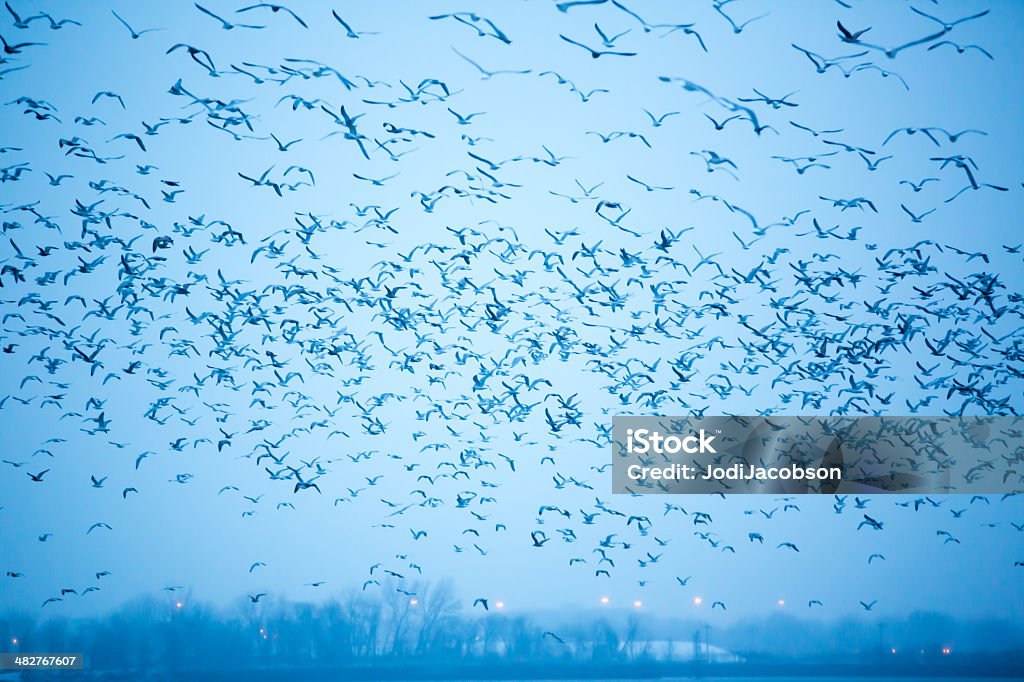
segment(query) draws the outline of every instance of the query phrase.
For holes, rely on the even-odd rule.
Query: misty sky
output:
[[[628,283],[632,270],[603,277],[634,299],[621,311],[595,305],[589,314],[568,295],[554,309],[515,296],[568,286],[532,250],[564,253],[566,271],[583,283],[572,251],[602,241],[613,265],[620,250],[648,250],[663,229],[691,228],[676,246],[679,302],[699,307],[711,268],[693,269],[697,250],[744,274],[777,249],[789,249],[774,273],[780,291],[736,300],[732,312],[771,322],[770,300],[795,291],[792,263],[836,253],[832,266],[866,279],[837,291],[857,321],[880,295],[876,257],[923,240],[989,254],[991,263],[929,248],[935,281],[985,270],[1000,275],[1004,296],[1021,290],[1020,222],[1024,52],[1018,34],[1024,8],[1014,3],[920,3],[939,17],[958,18],[991,6],[991,14],[951,30],[948,39],[989,51],[912,48],[890,60],[875,50],[858,59],[897,73],[911,88],[874,70],[819,73],[793,43],[831,58],[861,51],[837,39],[835,22],[871,30],[863,39],[891,46],[937,30],[903,3],[737,2],[728,7],[736,21],[768,13],[736,34],[710,6],[634,2],[628,5],[650,23],[694,23],[708,50],[682,31],[651,30],[609,4],[559,12],[551,2],[484,3],[478,10],[512,39],[507,45],[456,21],[427,18],[466,8],[448,3],[333,3],[354,30],[377,32],[349,40],[324,3],[291,3],[309,29],[280,13],[234,13],[230,2],[200,3],[226,18],[267,28],[225,30],[189,3],[120,3],[113,8],[136,29],[161,28],[134,41],[104,3],[61,4],[48,10],[82,23],[51,31],[42,20],[21,31],[0,17],[6,42],[38,42],[0,65],[30,67],[0,78],[0,102],[29,97],[51,103],[61,121],[38,120],[17,103],[0,108],[1,166],[25,162],[32,171],[0,185],[6,237],[0,259],[23,266],[8,238],[23,252],[83,239],[74,201],[124,213],[99,232],[141,240],[133,247],[150,258],[158,234],[175,239],[155,276],[180,281],[205,274],[189,295],[142,300],[155,314],[136,330],[124,314],[81,316],[118,303],[120,247],[90,252],[62,249],[27,272],[25,284],[3,275],[3,313],[2,345],[19,344],[0,359],[4,461],[0,469],[0,570],[25,574],[0,580],[0,608],[37,610],[64,587],[102,589],[47,606],[43,614],[96,615],[138,595],[244,604],[245,593],[314,600],[362,586],[377,562],[414,580],[452,579],[468,610],[475,597],[503,600],[507,611],[633,604],[662,615],[703,613],[717,599],[729,607],[707,615],[720,622],[782,608],[816,619],[865,612],[858,602],[877,600],[872,617],[926,608],[960,616],[998,615],[1019,621],[1024,585],[1021,500],[937,495],[918,511],[896,505],[913,499],[881,495],[836,513],[832,496],[633,497],[611,494],[610,447],[589,443],[615,414],[651,414],[637,390],[613,392],[582,350],[564,359],[550,349],[487,385],[521,372],[579,400],[583,427],[552,433],[540,405],[524,423],[416,418],[436,406],[453,415],[487,359],[502,360],[513,346],[504,335],[458,324],[485,316],[486,291],[470,314],[456,314],[443,338],[483,357],[460,367],[447,354],[448,384],[426,382],[426,356],[414,374],[395,365],[389,351],[421,350],[413,333],[396,331],[364,306],[350,313],[336,303],[334,327],[316,329],[310,308],[291,300],[270,325],[247,325],[236,344],[276,352],[304,376],[261,396],[252,382],[274,381],[273,369],[209,355],[211,329],[185,315],[219,311],[217,272],[261,294],[274,285],[331,286],[327,278],[286,277],[279,264],[296,255],[303,267],[331,266],[340,280],[374,276],[419,244],[462,246],[449,229],[472,226],[493,238],[510,228],[526,249],[517,263],[474,259],[459,276],[496,285],[518,315],[506,332],[569,329],[581,339],[604,345],[643,318],[634,306],[650,282]],[[781,368],[743,376],[735,322],[708,316],[685,319],[695,339],[646,337],[617,357],[656,362],[667,386],[671,359],[719,334],[727,343],[708,348],[680,402],[656,410],[676,415],[707,407],[708,414],[815,413],[771,382]],[[281,338],[280,321],[295,315],[307,341],[346,329],[373,355],[362,384],[343,384],[358,371],[319,377]],[[914,364],[940,362],[917,350],[892,356],[877,381],[892,403],[871,410],[902,416],[910,403],[934,396],[922,415],[958,409],[944,388],[921,389]],[[320,494],[269,478],[256,446],[328,415],[294,402],[336,409],[329,427],[299,434],[282,445],[293,465],[321,458]],[[458,173],[481,174],[467,150],[490,160],[527,158],[492,172],[508,185],[497,202],[446,197],[427,213],[414,193],[467,184]],[[79,337],[110,338],[95,376],[60,339],[18,333],[35,324],[58,326],[22,298],[35,290]],[[746,120],[715,127],[730,112],[660,76],[684,78],[724,98],[791,95],[796,107],[749,104],[774,129],[755,136]],[[838,139],[892,157],[872,173],[856,154],[841,152],[800,175],[779,159],[835,151],[788,121],[819,129],[842,129]],[[333,76],[257,84],[229,66],[262,73],[305,58],[330,65],[360,87],[349,91]],[[243,140],[211,127],[203,107],[167,92],[178,79],[195,96],[236,102],[254,128],[231,127]],[[472,480],[418,481],[469,447],[496,464],[470,471]],[[969,191],[945,204],[966,181],[929,158],[969,153],[980,180],[1010,189]],[[447,291],[421,251],[422,289],[398,294],[404,306],[445,306]],[[600,219],[582,194],[574,181],[632,209],[622,231]],[[796,226],[773,228],[755,246],[749,220],[689,191],[716,195],[754,214],[762,227],[809,209]],[[365,403],[385,393],[399,394],[376,413],[389,427],[384,435],[369,434],[345,393]],[[245,235],[245,247],[212,243],[209,226],[190,238],[176,228],[222,220]],[[316,183],[279,195],[238,176],[304,179],[291,165],[311,169]],[[884,139],[898,127],[982,130],[937,147],[920,133]],[[311,216],[350,223],[317,236],[308,257],[294,229]],[[323,109],[354,114],[371,152],[365,159]],[[600,47],[595,22],[630,56],[591,57],[558,34]],[[651,517],[647,535],[606,513],[584,526],[596,498],[625,514]],[[374,148],[390,125],[435,135],[406,135],[397,160]],[[598,542],[613,533],[632,547],[613,549],[611,577],[596,576]],[[391,230],[369,227],[352,205],[398,208]],[[216,367],[230,368],[241,391],[208,381],[196,393],[183,390]],[[450,96],[398,102],[428,78],[444,81]],[[179,41],[208,51],[221,75],[213,77],[183,50],[165,53]],[[107,163],[67,155],[58,139],[85,139]],[[820,414],[839,408],[843,382],[823,382]],[[869,197],[877,209],[842,209],[818,197]],[[1019,411],[1024,405],[1019,378],[993,389]],[[842,234],[860,226],[857,240],[817,239],[810,218]],[[68,362],[53,375],[31,357],[45,347]],[[748,390],[721,396],[708,386],[719,371]],[[174,401],[164,425],[143,416],[161,396]],[[32,203],[63,229],[59,235],[15,207]],[[977,324],[934,317],[930,337]],[[529,70],[485,79],[452,48],[490,69]],[[665,503],[711,514],[713,525],[700,527]],[[106,254],[97,272],[64,280],[64,272]],[[141,121],[193,116],[146,137]],[[701,150],[713,150],[737,166],[709,172]],[[537,274],[523,288],[498,277],[526,268]],[[1007,315],[989,331],[1017,334],[1020,315]],[[459,508],[456,499],[468,490],[496,501]],[[626,136],[605,143],[589,132],[633,131],[650,143]],[[109,433],[84,433],[99,412],[111,421]],[[416,488],[440,502],[391,516],[399,507],[422,502]],[[256,247],[287,242],[287,254],[271,260]],[[172,355],[169,341],[192,339],[198,351]],[[856,528],[866,512],[886,523],[883,531]],[[195,266],[181,256],[189,248],[212,250]],[[584,90],[605,89],[583,102],[558,76]],[[936,212],[914,224],[899,206]],[[898,181],[940,178],[917,193]],[[124,192],[98,190],[114,184],[146,197],[149,208]],[[547,512],[537,520],[542,504],[570,511],[569,521]],[[219,427],[238,436],[218,453]],[[61,272],[51,286],[34,284],[49,269]],[[675,114],[655,128],[645,111]],[[530,532],[540,529],[552,539],[533,548]],[[558,247],[548,233],[579,230]],[[114,135],[138,132],[147,150]],[[299,143],[280,153],[270,135]],[[43,172],[75,176],[53,187]],[[353,177],[399,176],[377,186]],[[647,191],[625,175],[673,190]],[[462,126],[448,108],[462,115],[484,112]],[[60,407],[40,404],[51,393],[61,393]],[[570,476],[592,488],[555,484]],[[105,124],[83,125],[76,117],[99,117]],[[40,484],[25,475],[51,469]],[[139,377],[121,370],[141,360]],[[540,402],[544,387],[520,399]],[[642,568],[646,552],[663,557]],[[261,418],[271,426],[245,434]],[[281,98],[294,93],[312,108]]]

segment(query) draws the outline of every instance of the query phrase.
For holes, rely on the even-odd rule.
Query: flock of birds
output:
[[[1024,380],[1020,242],[985,250],[976,236],[938,240],[926,228],[958,202],[1021,202],[1017,179],[988,177],[970,149],[989,132],[899,122],[899,103],[915,84],[897,71],[907,54],[987,65],[998,59],[986,46],[964,42],[994,15],[900,5],[923,29],[891,45],[876,44],[850,4],[837,1],[831,33],[779,44],[836,91],[873,74],[892,102],[879,115],[897,121],[882,139],[858,139],[843,123],[803,116],[807,92],[730,92],[671,73],[701,54],[744,49],[741,38],[768,23],[739,0],[711,0],[713,24],[650,18],[690,12],[674,2],[648,8],[627,0],[578,0],[533,4],[535,37],[566,62],[559,70],[530,67],[508,22],[476,11],[423,12],[418,29],[451,44],[443,66],[405,64],[415,78],[392,78],[355,56],[342,63],[275,53],[285,43],[323,34],[347,49],[390,40],[385,18],[367,26],[329,6],[261,3],[236,8],[221,0],[185,6],[193,25],[222,32],[219,40],[192,39],[186,25],[152,26],[143,6],[67,17],[8,1],[0,35],[1,114],[26,134],[0,133],[2,418],[8,430],[27,422],[37,443],[22,451],[4,448],[0,520],[6,537],[52,545],[72,533],[116,538],[119,522],[81,509],[82,528],[36,528],[34,505],[59,503],[68,486],[119,499],[125,518],[169,487],[206,485],[215,499],[233,498],[244,524],[313,504],[406,546],[397,556],[367,556],[363,591],[396,590],[411,598],[432,557],[448,552],[486,558],[495,546],[514,546],[528,563],[546,555],[602,589],[623,570],[666,568],[685,591],[696,552],[802,551],[783,534],[800,520],[800,500],[786,497],[744,510],[745,535],[721,533],[707,500],[609,495],[612,414],[1019,414]],[[840,532],[887,537],[900,514],[932,514],[943,545],[968,544],[973,510],[1002,504],[1004,518],[1021,509],[1010,496],[843,497],[831,499]],[[123,54],[120,69],[102,75],[109,86],[78,102],[39,65],[76,32],[102,33],[101,50]],[[669,111],[576,83],[622,67],[669,40],[685,58],[642,83]],[[505,84],[528,88],[576,121],[575,140],[548,136],[533,103],[508,101],[522,125],[511,136],[473,97],[490,97]],[[781,216],[745,191],[752,159],[772,165],[793,209]],[[100,567],[75,586],[48,584],[47,613],[91,592],[116,590],[117,575]],[[154,88],[132,80],[133,56],[148,48],[181,75]],[[700,130],[703,146],[675,152],[668,167],[650,160],[684,128]],[[525,475],[536,514],[513,514],[515,480]],[[4,591],[44,579],[17,565],[8,565]],[[84,456],[96,470],[89,479],[53,482]],[[644,206],[670,201],[678,223],[651,222]],[[818,195],[819,182],[836,173],[850,194]],[[612,128],[586,122],[593,106],[622,122]],[[1024,522],[992,524],[1018,547]],[[236,479],[210,480],[213,459],[238,472]],[[1020,480],[1022,452],[998,462]],[[148,474],[157,462],[172,468],[195,465],[170,477]],[[465,606],[489,611],[497,597],[483,593]],[[274,558],[269,547],[247,572],[258,575]],[[876,607],[872,595],[851,595],[866,612]],[[187,584],[154,585],[156,592],[185,590]],[[886,559],[879,550],[866,559],[872,568]],[[831,606],[808,594],[807,609]],[[389,47],[409,59],[410,44]],[[253,605],[274,591],[249,593]],[[725,593],[711,611],[729,608]]]

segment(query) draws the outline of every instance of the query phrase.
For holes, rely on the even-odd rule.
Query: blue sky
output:
[[[611,497],[608,448],[587,443],[616,413],[649,414],[638,390],[613,389],[582,344],[562,357],[550,344],[567,334],[604,348],[632,325],[653,323],[648,284],[670,282],[678,338],[635,337],[612,361],[661,363],[656,384],[669,390],[671,361],[716,338],[695,365],[697,388],[675,388],[663,413],[803,413],[791,389],[823,391],[823,413],[844,403],[837,390],[866,369],[852,362],[827,381],[772,385],[780,366],[742,374],[740,315],[767,325],[776,318],[770,301],[788,294],[827,331],[844,329],[828,312],[879,325],[863,303],[881,298],[876,257],[921,242],[936,269],[922,286],[985,270],[999,275],[1007,296],[1021,286],[1020,226],[1021,6],[996,2],[988,16],[956,27],[946,38],[989,51],[912,48],[891,60],[876,51],[852,60],[899,74],[910,89],[870,68],[845,77],[835,68],[820,75],[793,44],[832,58],[861,50],[836,38],[836,19],[881,45],[896,45],[937,29],[902,3],[750,3],[725,6],[737,20],[768,13],[736,34],[710,6],[630,3],[649,24],[694,23],[708,50],[684,33],[650,30],[610,4],[559,11],[548,2],[483,3],[476,10],[511,38],[508,45],[451,19],[429,19],[459,9],[444,3],[337,3],[334,7],[355,30],[377,32],[349,40],[324,3],[290,4],[310,28],[279,12],[235,13],[227,2],[202,3],[222,16],[267,28],[224,30],[188,2],[113,6],[135,28],[162,28],[133,41],[104,2],[61,6],[58,12],[83,26],[1,28],[7,43],[38,41],[0,66],[30,66],[0,79],[3,103],[24,96],[51,102],[60,121],[38,120],[13,103],[0,109],[1,164],[27,163],[32,172],[0,185],[6,235],[24,252],[81,238],[74,201],[121,213],[99,232],[140,240],[133,249],[152,258],[157,235],[175,240],[151,276],[196,283],[189,295],[142,297],[153,314],[134,334],[127,312],[82,318],[103,299],[118,302],[120,248],[89,253],[61,248],[19,284],[4,276],[3,310],[27,317],[4,320],[3,394],[34,400],[4,403],[5,458],[24,466],[0,466],[0,568],[26,574],[0,591],[0,606],[33,610],[64,587],[99,584],[101,591],[46,608],[68,615],[98,614],[134,596],[182,584],[193,598],[227,604],[259,590],[281,598],[320,599],[325,590],[359,589],[374,563],[427,580],[452,578],[468,606],[477,595],[504,600],[510,610],[594,606],[602,596],[669,616],[724,601],[730,618],[824,601],[819,617],[864,612],[857,602],[876,600],[882,617],[924,607],[962,616],[1020,616],[1020,501],[943,497],[915,512],[884,496],[837,515],[832,498],[799,498],[799,512],[770,497],[691,498],[672,502],[713,516],[712,528],[695,528],[691,517],[663,513],[668,497]],[[332,286],[324,266],[342,282],[391,270],[408,286],[393,303],[415,311],[474,303],[442,330],[420,327],[446,348],[444,354],[380,320],[382,291],[372,307],[327,302],[333,324],[317,329],[312,304],[280,299],[274,285]],[[522,424],[496,421],[475,402],[522,371],[581,404],[583,429],[551,433],[540,407]],[[892,404],[871,403],[871,411],[897,415],[933,393],[932,414],[959,407],[944,386],[923,390],[915,380],[917,360],[970,381],[971,369],[933,360],[919,343],[886,359],[875,380]],[[211,357],[210,327],[190,324],[186,312],[223,314],[224,302],[209,294],[219,271],[241,291],[265,292],[271,325],[243,325],[235,358]],[[520,243],[525,250],[504,262],[499,241],[456,271],[482,289],[476,297],[444,287],[425,245],[464,247],[451,231],[467,227]],[[284,444],[292,463],[321,458],[320,495],[268,477],[256,446],[326,416],[309,405],[339,411],[327,429],[301,433]],[[745,274],[778,249],[789,250],[772,270],[779,292],[743,289],[724,318],[695,313],[720,283],[696,255],[716,253],[721,268]],[[319,377],[280,332],[285,319],[298,319],[306,350],[347,330],[369,350],[371,365]],[[95,331],[106,343],[97,377],[59,340],[18,333],[50,321],[26,295],[33,291],[54,304],[80,345]],[[749,104],[770,129],[756,136],[742,119],[715,130],[726,109],[661,77],[687,79],[726,99],[791,95],[796,107]],[[834,305],[799,293],[789,264],[834,254],[823,266],[865,276],[836,289]],[[428,485],[416,478],[467,447],[495,464],[427,489],[440,503],[389,516]],[[254,127],[241,141],[210,126],[204,108],[167,92],[177,80],[196,97],[236,102]],[[332,76],[260,83],[228,70],[299,64],[287,59],[316,59],[360,85],[350,91]],[[624,309],[612,311],[595,293],[585,306],[543,258],[562,253],[565,271],[578,283],[591,279],[631,295]],[[872,172],[857,154],[840,152],[800,175],[776,158],[828,154],[827,138],[894,156]],[[947,204],[966,176],[930,159],[957,153],[971,155],[979,180],[1011,189],[969,191]],[[352,403],[338,403],[339,392],[366,401],[393,393],[378,414],[390,426],[384,437],[366,433]],[[1020,411],[1020,380],[1005,372],[1006,359],[987,355],[982,375]],[[254,395],[255,382],[275,382],[273,368],[246,363],[272,349],[305,377]],[[596,497],[617,510],[655,520],[647,537],[607,513],[585,526],[578,510],[593,511]],[[448,193],[429,214],[414,195],[481,184],[503,194],[495,202]],[[357,115],[371,158],[342,136],[320,105]],[[600,219],[588,199],[575,182],[632,210],[619,229]],[[487,332],[488,282],[514,310],[505,334]],[[310,170],[316,183],[279,195],[238,176],[302,179],[294,164]],[[615,549],[613,578],[595,577],[598,541],[614,532],[632,547]],[[595,22],[630,56],[591,57],[558,35],[599,46]],[[601,241],[608,274],[576,272],[575,250]],[[887,136],[900,127],[984,130],[935,146],[923,134]],[[674,270],[656,262],[659,233],[683,229]],[[929,338],[957,328],[978,339],[981,319],[933,317]],[[293,230],[311,215],[342,226],[316,235],[308,254]],[[243,390],[205,383],[198,395],[182,390],[214,367],[230,371]],[[776,226],[754,245],[751,223],[725,203],[750,211],[762,227],[808,209],[795,226]],[[474,375],[510,355],[524,360],[476,392]],[[354,205],[396,209],[390,230],[365,224]],[[207,50],[221,74],[213,77],[182,50],[165,53],[179,41]],[[400,102],[426,78],[444,81],[451,95]],[[58,139],[83,138],[107,163],[67,156]],[[28,358],[45,346],[68,362],[52,377]],[[394,142],[394,160],[372,143],[393,136],[388,125],[432,133]],[[219,219],[246,235],[244,247],[211,242]],[[636,279],[618,250],[643,254],[656,279]],[[143,417],[152,401],[173,396],[173,405],[163,426]],[[32,203],[62,227],[60,236],[13,207]],[[469,506],[488,520],[474,519],[455,501],[468,490],[496,501]],[[425,351],[415,372],[402,371],[390,351]],[[816,239],[810,218],[842,235],[859,226],[856,240]],[[416,420],[433,405],[473,417],[460,420]],[[878,209],[842,209],[820,198],[869,198]],[[1019,313],[985,327],[996,336],[1019,333]],[[291,257],[322,274],[315,282],[279,267]],[[196,116],[146,137],[141,121]],[[530,70],[483,79],[453,48],[489,69]],[[986,5],[943,5],[925,10],[952,19]],[[467,151],[501,164],[496,188]],[[542,504],[572,511],[571,521],[536,520]],[[64,272],[106,254],[96,272],[62,281]],[[112,421],[109,435],[82,432],[99,411]],[[885,531],[856,530],[864,512],[886,520]],[[418,273],[393,268],[419,244]],[[284,257],[270,260],[257,246],[288,241]],[[747,389],[718,396],[716,372]],[[736,165],[709,173],[705,149]],[[915,292],[902,282],[888,299],[910,305]],[[55,267],[61,274],[53,285],[36,285],[34,278]],[[195,266],[181,255],[189,247],[211,251]],[[899,180],[940,178],[916,193]],[[205,403],[223,403],[232,416],[223,424]],[[124,193],[99,191],[115,184],[146,198],[150,208]],[[218,453],[219,428],[241,434]],[[534,549],[529,534],[539,528],[554,539]],[[60,408],[39,405],[52,390],[65,395]],[[572,476],[592,487],[557,487],[555,478]],[[693,535],[710,530],[732,555]],[[789,123],[843,132],[814,137]],[[502,278],[517,270],[531,271],[524,286]],[[148,373],[137,377],[120,371],[137,359]],[[585,103],[559,76],[585,91],[600,89]],[[988,265],[945,247],[989,254]],[[188,341],[198,350],[174,356],[172,343]],[[147,149],[113,137],[137,132]],[[917,214],[935,208],[920,224],[912,222],[900,204]],[[646,112],[675,113],[655,128]],[[266,432],[244,433],[259,418],[271,422]],[[448,110],[480,114],[463,126]],[[43,173],[74,175],[54,188]],[[354,178],[394,175],[380,187]],[[560,246],[546,234],[576,229]],[[576,542],[562,542],[555,529],[572,528]],[[297,144],[280,153],[270,134]],[[519,341],[538,335],[536,357]],[[947,545],[935,531],[948,530],[961,542]],[[101,118],[105,125],[76,124],[76,116]],[[600,141],[613,130],[642,136]],[[433,358],[454,374],[423,369]],[[186,237],[190,217],[207,226]],[[25,473],[52,469],[38,485]],[[765,535],[764,547],[748,541],[750,531]],[[626,176],[665,188],[649,192]],[[645,552],[665,557],[641,568]],[[21,264],[12,245],[0,257]],[[168,204],[160,191],[185,190]],[[114,530],[84,531],[101,520]],[[541,401],[548,387],[521,397]],[[546,149],[565,160],[546,165]],[[514,473],[497,453],[515,458]],[[800,553],[775,548],[793,541]],[[362,372],[363,384],[341,384]]]

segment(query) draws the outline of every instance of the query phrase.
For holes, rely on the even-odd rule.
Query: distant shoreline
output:
[[[359,665],[303,668],[287,667],[250,668],[234,670],[199,670],[184,668],[172,671],[126,671],[101,670],[33,674],[33,680],[103,680],[107,682],[134,680],[187,680],[198,682],[244,679],[248,682],[322,682],[344,680],[433,680],[615,680],[779,678],[832,679],[909,679],[932,678],[959,679],[1024,679],[1024,660],[983,662],[973,658],[965,661],[911,664],[805,663],[760,662],[734,663],[651,662],[574,664],[497,662],[491,663],[446,664],[423,661],[401,664]]]

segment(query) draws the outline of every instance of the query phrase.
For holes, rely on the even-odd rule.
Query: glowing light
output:
[[[897,653],[897,649],[896,648],[892,648],[891,651],[892,654],[896,654]]]
[[[785,600],[783,599],[779,599],[776,603],[780,606],[784,606],[785,604]]]
[[[179,601],[177,603],[176,601],[175,607],[179,609],[183,608],[183,602]]]
[[[951,653],[951,649],[947,647],[944,647],[942,650],[942,654],[947,655]]]
[[[638,600],[637,600],[633,602],[633,604],[635,608],[639,608],[643,606],[642,601]]]
[[[419,604],[418,599],[414,598],[412,598],[408,601],[411,606],[415,606]]]
[[[13,637],[11,641],[13,645],[17,645],[18,643],[18,639]]]
[[[600,599],[601,604],[605,605],[609,603],[609,598],[606,596],[602,596]]]
[[[496,608],[501,609],[503,609],[505,605],[503,601],[499,601],[497,602],[496,603]]]
[[[698,596],[694,598],[693,603],[698,606],[702,604],[702,598]]]

